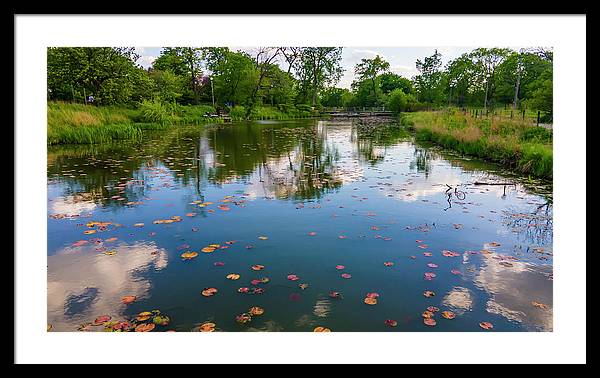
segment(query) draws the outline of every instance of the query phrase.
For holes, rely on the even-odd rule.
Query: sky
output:
[[[436,47],[344,47],[342,51],[342,65],[344,69],[344,74],[339,83],[335,86],[350,89],[351,84],[354,79],[354,66],[364,58],[373,58],[378,54],[385,60],[390,63],[390,71],[405,77],[409,79],[418,74],[415,63],[417,59],[422,59],[427,56],[431,56],[435,52]],[[160,55],[161,47],[136,47],[137,51],[141,56],[138,62],[145,68],[150,67],[153,61]],[[465,53],[471,51],[476,47],[437,47],[442,56],[442,65],[443,65]],[[253,48],[230,47],[231,50],[242,50],[249,51]],[[287,67],[281,58],[279,64],[287,70]],[[510,47],[514,50],[518,50],[520,46]]]

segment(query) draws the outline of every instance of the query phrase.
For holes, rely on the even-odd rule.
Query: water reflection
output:
[[[546,331],[552,331],[553,327],[552,294],[552,285],[547,284],[552,271],[552,266],[538,265],[507,259],[496,253],[483,254],[483,264],[474,280],[476,286],[491,295],[486,304],[486,311],[490,313],[500,315],[511,321],[520,323],[531,329]],[[536,307],[535,303],[541,303],[548,308]]]
[[[526,329],[552,330],[552,197],[535,195],[522,183],[510,187],[473,185],[478,181],[514,178],[498,174],[497,166],[464,158],[412,141],[407,133],[393,124],[376,127],[352,122],[303,120],[295,122],[245,123],[174,129],[136,141],[96,146],[50,147],[48,157],[49,226],[48,289],[48,321],[57,330],[72,330],[102,314],[124,317],[127,309],[120,301],[124,295],[135,295],[143,307],[169,310],[177,330],[187,330],[200,321],[215,321],[219,330],[244,329],[231,327],[240,295],[226,286],[230,284],[208,259],[214,258],[227,265],[227,272],[245,273],[252,264],[265,264],[273,283],[286,279],[288,268],[304,272],[344,263],[354,275],[345,292],[352,299],[352,285],[364,278],[394,304],[418,317],[423,293],[407,280],[401,305],[383,292],[396,268],[380,272],[383,260],[394,261],[399,253],[411,253],[417,261],[425,251],[439,265],[436,290],[442,295],[442,305],[459,315],[492,314],[506,318],[505,325],[515,323]],[[359,325],[344,324],[343,315],[332,313],[331,300],[321,294],[337,287],[339,275],[322,274],[309,280],[310,289],[303,293],[307,306],[301,312],[258,319],[245,329],[256,331],[309,330],[325,321],[343,327],[385,330],[380,320],[363,319]],[[483,242],[502,238],[505,256],[496,253],[492,245],[483,245],[491,253],[463,254],[460,275],[445,273],[458,266],[443,266],[451,260],[437,260],[440,249],[462,250],[479,248]],[[86,224],[77,217],[106,220],[124,226],[110,230],[117,241],[113,245],[81,236]],[[201,253],[196,259],[183,263],[179,257],[183,249],[199,250],[210,243],[237,241],[212,254]],[[211,307],[187,288],[219,287],[219,294]],[[358,297],[345,312],[360,315],[366,305]],[[465,193],[451,198],[451,207],[444,211],[449,187]],[[182,217],[172,225],[155,225],[153,221],[174,216]],[[270,286],[265,297],[273,308],[278,302]],[[280,300],[298,302],[298,293],[285,293]],[[414,252],[416,239],[431,247]],[[67,247],[81,238],[90,242],[79,247]],[[257,235],[269,235],[268,241],[257,241]],[[549,309],[533,306],[532,302],[543,303]],[[340,244],[343,235],[353,243]],[[177,285],[178,295],[172,295],[173,285]],[[365,235],[382,228],[381,234]],[[107,249],[117,254],[104,255]]]
[[[97,250],[98,246],[67,247],[48,258],[48,321],[58,331],[75,331],[77,326],[104,313],[115,318],[123,317],[126,306],[121,301],[122,296],[131,295],[141,298],[147,297],[152,285],[150,281],[143,276],[151,270],[162,270],[168,266],[167,252],[152,243],[139,242],[131,244],[121,242],[109,249],[117,254],[107,255]]]

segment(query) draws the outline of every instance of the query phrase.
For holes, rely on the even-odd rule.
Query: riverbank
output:
[[[541,127],[536,127],[518,120],[494,118],[476,118],[459,111],[437,111],[427,112],[403,113],[400,117],[400,124],[415,132],[417,140],[426,140],[467,155],[473,156],[503,164],[516,171],[525,174],[546,179],[552,179],[553,166],[552,131]]]
[[[145,130],[158,130],[177,125],[198,125],[225,122],[222,118],[206,117],[207,113],[215,114],[215,109],[209,105],[192,105],[186,106],[166,104],[146,101],[136,108],[113,106],[96,106],[59,102],[49,102],[47,106],[47,141],[48,145],[65,144],[86,144],[103,143],[107,141],[139,138]],[[285,120],[318,116],[318,112],[305,109],[301,106],[279,109],[272,107],[261,106],[254,108],[250,115],[250,120]],[[244,120],[246,109],[241,106],[236,106],[231,111],[230,118],[235,121]]]

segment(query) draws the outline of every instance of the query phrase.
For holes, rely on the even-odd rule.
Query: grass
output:
[[[428,112],[404,113],[401,117],[401,124],[414,131],[418,140],[427,140],[461,153],[497,162],[507,166],[521,173],[548,179],[552,178],[553,168],[552,131],[541,127],[532,126],[531,123],[497,117],[483,118],[476,118],[458,111],[438,111]]]
[[[48,145],[61,144],[84,144],[103,143],[113,140],[119,140],[140,138],[145,130],[158,130],[177,125],[196,125],[210,123],[222,122],[222,120],[205,117],[205,113],[215,112],[212,106],[199,105],[195,106],[182,106],[145,101],[136,108],[132,108],[120,106],[96,106],[59,102],[49,102],[47,106],[47,141]]]
[[[176,125],[198,125],[210,123],[222,123],[224,119],[206,117],[206,113],[215,114],[215,109],[209,105],[191,105],[185,106],[174,104],[167,104],[156,101],[143,101],[138,107],[108,106],[95,106],[62,102],[49,102],[47,106],[47,143],[51,145],[58,144],[83,144],[104,143],[111,140],[118,140],[140,138],[144,130],[153,130],[162,129]],[[264,120],[271,119],[280,120],[311,117],[319,114],[307,107],[287,105],[278,107],[262,106],[255,107],[249,116],[251,120]],[[232,120],[236,121],[245,119],[245,108],[241,106],[235,106],[230,113]]]

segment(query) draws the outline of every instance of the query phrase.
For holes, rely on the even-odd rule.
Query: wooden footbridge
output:
[[[328,115],[335,117],[369,117],[380,116],[378,117],[392,116],[393,112],[384,109],[386,107],[372,108],[362,108],[354,107],[352,108],[324,108],[321,112],[321,114]]]

